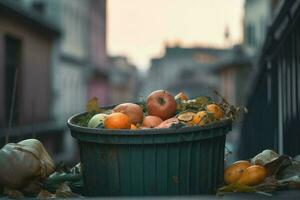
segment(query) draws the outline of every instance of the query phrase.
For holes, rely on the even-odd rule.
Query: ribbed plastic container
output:
[[[170,195],[184,195],[213,194],[223,181],[224,159],[224,150],[226,134],[231,130],[231,122],[227,121],[203,127],[186,127],[175,129],[123,130],[95,129],[77,126],[76,122],[81,113],[69,119],[68,123],[72,136],[78,140],[83,171],[84,191],[84,196],[109,196]]]

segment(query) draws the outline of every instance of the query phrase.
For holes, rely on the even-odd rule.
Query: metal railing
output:
[[[284,1],[276,15],[272,24],[269,29],[264,46],[262,50],[258,64],[259,68],[252,91],[249,97],[247,106],[249,113],[245,115],[241,133],[241,139],[239,147],[239,157],[244,158],[248,158],[267,148],[276,150],[277,152],[287,154],[292,156],[300,154],[300,0],[293,1]]]

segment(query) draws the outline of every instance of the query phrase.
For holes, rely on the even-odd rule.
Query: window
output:
[[[246,27],[246,41],[249,46],[255,46],[256,44],[255,28],[253,25],[254,24],[247,24]]]
[[[17,125],[20,116],[19,115],[19,108],[20,110],[19,101],[19,88],[21,71],[20,67],[21,61],[21,40],[9,35],[6,35],[4,39],[5,43],[4,57],[5,63],[5,117],[7,125],[9,122],[10,116],[12,113],[12,124],[10,125]],[[11,110],[13,111],[11,114]]]

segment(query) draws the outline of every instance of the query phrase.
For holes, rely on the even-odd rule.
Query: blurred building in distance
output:
[[[134,65],[130,63],[126,57],[122,56],[112,56],[109,58],[110,70],[110,84],[111,102],[112,104],[116,104],[126,102],[135,102],[139,100],[138,98],[139,96],[139,91],[141,87],[141,82],[139,77],[140,77],[137,69]]]
[[[240,159],[248,158],[265,149],[272,149],[281,154],[292,156],[298,155],[300,151],[299,134],[300,109],[299,70],[300,28],[300,1],[278,1],[273,16],[272,23],[269,28],[258,63],[255,71],[247,106],[250,112],[244,118],[242,130],[242,138],[239,149],[239,153]]]
[[[236,45],[232,48],[231,54],[216,66],[214,70],[218,75],[220,82],[220,93],[233,104],[245,106],[247,102],[248,94],[251,84],[257,59],[259,57],[268,29],[268,27],[272,20],[273,16],[276,11],[277,7],[281,1],[279,0],[246,0],[245,3],[244,28],[244,40],[242,44]]]
[[[60,30],[54,23],[27,10],[18,2],[2,0],[0,3],[0,147],[5,143],[5,134],[9,133],[10,137],[10,141],[15,141],[30,137],[35,137],[39,138],[43,135],[42,141],[52,150],[55,151],[61,147],[55,147],[55,142],[61,139],[63,128],[55,123],[52,113],[52,98],[51,73],[53,69],[52,54],[55,42],[60,36]]]
[[[244,29],[244,46],[246,54],[250,56],[258,56],[262,47],[264,43],[268,28],[272,21],[274,13],[278,8],[279,3],[283,3],[283,0],[245,0]]]
[[[166,47],[164,56],[157,58],[153,58],[151,61],[151,66],[149,70],[147,79],[145,81],[145,87],[144,91],[146,95],[153,91],[159,89],[166,89],[175,94],[180,91],[184,91],[188,96],[193,97],[201,95],[211,95],[218,86],[218,81],[215,76],[211,72],[212,67],[221,60],[226,57],[226,55],[230,54],[230,49],[223,49],[200,47],[186,48],[185,47],[174,47]]]
[[[66,122],[69,117],[77,113],[85,110],[85,105],[89,96],[96,96],[103,102],[108,102],[109,98],[108,93],[109,89],[108,68],[106,50],[106,0],[89,0],[85,1],[79,0],[28,0],[10,1],[4,0],[0,2],[8,2],[12,6],[12,10],[16,10],[20,9],[24,12],[25,18],[32,18],[37,20],[23,25],[25,28],[30,29],[31,32],[27,34],[24,40],[28,37],[28,41],[21,42],[23,56],[32,63],[28,68],[25,80],[30,79],[33,85],[32,90],[37,91],[42,91],[41,95],[34,93],[34,98],[30,102],[24,101],[27,108],[33,105],[46,104],[41,108],[36,108],[39,112],[50,116],[55,123],[67,132]],[[56,152],[64,152],[57,158],[66,159],[72,159],[72,157],[75,145],[69,133],[65,132],[64,134],[60,134],[61,139],[55,141],[62,146]],[[16,27],[21,25],[25,20],[20,17],[16,20],[16,25],[4,24],[3,28]],[[51,40],[52,26],[57,28],[61,36]],[[15,35],[19,35],[25,30],[17,29]],[[34,32],[35,25],[40,29],[44,28],[43,30]],[[9,11],[8,16],[13,15],[13,11]],[[17,101],[23,101],[23,99],[17,98]],[[28,112],[29,116],[34,112]],[[25,99],[30,98],[27,94]],[[27,115],[25,119],[30,119]],[[41,77],[34,77],[37,75]]]
[[[276,7],[282,1],[278,0],[246,0],[244,6],[245,10],[244,19],[244,43],[233,46],[231,54],[221,62],[216,65],[213,71],[218,75],[219,83],[219,88],[220,94],[226,98],[230,103],[242,107],[246,107],[253,79],[255,77],[256,65],[262,49],[269,26],[271,24],[274,13],[276,13]],[[236,158],[237,154],[236,149],[240,140],[241,125],[240,123],[233,127],[232,133],[227,138],[227,144],[234,153],[232,157],[232,161]]]
[[[244,106],[246,105],[247,95],[248,81],[251,73],[252,67],[252,61],[250,57],[245,53],[240,45],[235,45],[232,49],[231,53],[223,60],[214,66],[213,71],[218,77],[219,81],[219,91],[222,96],[226,98],[227,101],[234,105]]]
[[[88,88],[88,98],[97,97],[101,103],[101,105],[106,105],[111,101],[110,97],[109,72],[109,68],[108,57],[106,51],[106,1],[100,0],[90,0],[90,9],[89,13],[90,17],[90,30],[89,34],[90,54],[89,59],[91,67],[88,74],[89,83]]]
[[[249,77],[253,68],[252,65],[252,60],[244,51],[241,45],[235,45],[232,49],[230,54],[223,60],[215,65],[212,71],[218,76],[219,84],[218,90],[221,96],[223,96],[230,104],[242,107],[246,105],[248,94]],[[226,141],[227,147],[234,153],[226,159],[230,163],[236,160],[237,154],[236,149],[240,139],[240,123],[238,123],[233,126],[231,133],[227,136]]]
[[[36,13],[41,15],[55,23],[61,29],[62,35],[61,39],[57,42],[54,51],[53,62],[55,63],[53,73],[53,82],[55,98],[54,97],[53,111],[57,120],[63,123],[72,115],[84,110],[87,99],[91,96],[96,96],[102,101],[107,102],[109,98],[107,93],[108,89],[106,44],[106,0],[89,0],[85,1],[79,0],[21,0],[26,8],[33,10]],[[95,87],[96,83],[99,87]]]

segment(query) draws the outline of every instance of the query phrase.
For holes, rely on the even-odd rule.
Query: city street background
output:
[[[28,138],[38,138],[57,162],[63,161],[72,165],[79,161],[77,143],[71,136],[65,123],[73,115],[85,111],[85,106],[89,98],[98,97],[101,106],[116,104],[123,102],[136,102],[146,98],[150,92],[159,89],[165,89],[174,95],[182,91],[189,97],[208,96],[215,98],[214,91],[218,91],[230,103],[237,106],[246,107],[254,90],[253,85],[259,70],[258,63],[269,27],[283,1],[279,0],[152,0],[28,0],[0,0],[0,148],[7,142],[15,142]],[[227,150],[234,152],[227,158],[228,162],[251,155],[238,153],[243,137],[243,117],[228,135],[226,143]],[[252,151],[260,152],[265,146],[260,146]],[[253,132],[259,132],[258,128]]]

